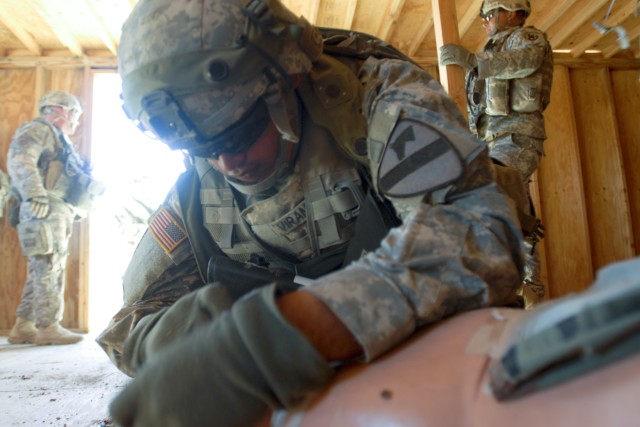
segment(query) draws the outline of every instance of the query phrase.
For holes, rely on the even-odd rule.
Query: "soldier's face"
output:
[[[234,153],[222,153],[216,158],[210,158],[209,163],[219,172],[228,177],[246,184],[256,184],[263,181],[272,174],[275,170],[280,147],[280,142],[281,136],[272,121],[252,145],[242,152]]]
[[[516,12],[510,12],[499,8],[491,11],[482,18],[482,25],[488,37],[491,37],[503,30],[511,27],[515,25]]]
[[[73,135],[78,127],[81,114],[80,112],[74,109],[68,109],[60,107],[56,107],[59,115],[61,119],[59,122],[59,127],[61,131],[67,135]]]
[[[489,12],[484,16],[482,18],[482,24],[485,31],[489,37],[490,37],[496,34],[499,28],[499,24],[502,16],[503,15],[502,10],[498,8],[493,10]]]

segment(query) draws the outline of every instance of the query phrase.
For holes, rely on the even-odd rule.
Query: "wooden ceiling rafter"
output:
[[[37,42],[25,28],[17,21],[11,18],[10,14],[4,4],[0,2],[0,20],[17,39],[24,44],[27,50],[33,55],[39,56],[42,55],[42,50]]]
[[[111,37],[106,27],[104,20],[98,10],[98,8],[94,0],[84,0],[82,3],[87,11],[87,16],[94,22],[99,36],[106,48],[110,51],[115,55],[117,55],[117,50],[115,42]]]
[[[81,56],[84,54],[84,50],[80,44],[70,31],[68,31],[65,23],[61,18],[64,12],[59,9],[54,11],[46,5],[44,4],[42,0],[32,0],[35,10],[43,19],[47,23],[62,45],[66,47],[74,56]],[[53,5],[54,3],[49,2],[48,5]]]
[[[589,0],[586,4],[575,2],[573,4],[565,14],[571,19],[557,20],[547,31],[550,43],[554,46],[559,46],[572,36],[571,35],[590,20],[592,20],[593,16],[607,4],[612,0]]]
[[[463,14],[458,13],[458,16],[460,16],[458,27],[461,39],[465,35],[475,22],[478,18],[478,13],[480,10],[484,1],[485,0],[473,0],[469,6]]]
[[[392,0],[388,7],[384,16],[387,16],[387,19],[383,19],[380,27],[377,32],[379,37],[387,41],[390,37],[394,27],[403,9],[406,0]]]
[[[33,63],[48,64],[82,64],[105,63],[105,57],[117,55],[121,26],[137,0],[0,0],[0,54],[0,67],[26,66]],[[302,15],[310,22],[318,26],[340,28],[369,33],[388,41],[425,67],[437,66],[438,47],[436,31],[441,24],[434,21],[432,0],[281,0],[297,15]],[[556,54],[569,53],[573,58],[591,63],[591,52],[596,51],[604,59],[637,59],[640,54],[639,34],[640,18],[631,16],[635,11],[637,0],[618,0],[612,9],[611,15],[605,24],[609,26],[620,25],[627,31],[631,49],[623,51],[614,33],[601,34],[593,26],[593,21],[602,20],[613,0],[532,0],[533,11],[527,23],[546,31]],[[478,15],[483,0],[449,0],[457,11],[457,27],[461,44],[471,51],[479,51],[487,40]],[[48,57],[67,57],[62,60]]]
[[[633,15],[637,7],[636,3],[630,1],[621,3],[621,7],[613,12],[608,18],[605,24],[610,27],[621,24],[626,18]],[[584,38],[581,42],[576,44],[571,50],[571,55],[577,58],[581,56],[584,51],[595,44],[605,36],[597,30]]]

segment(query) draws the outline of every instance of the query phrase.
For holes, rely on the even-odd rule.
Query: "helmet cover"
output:
[[[50,91],[43,95],[38,102],[38,110],[41,114],[45,108],[53,106],[62,107],[69,110],[75,110],[79,113],[82,113],[83,109],[79,99],[70,93],[62,91]]]
[[[481,11],[481,16],[484,16],[489,13],[489,12],[498,8],[501,8],[508,11],[516,11],[521,10],[525,12],[526,16],[529,16],[531,12],[531,8],[529,0],[484,0],[483,5]]]
[[[266,94],[270,87],[294,74],[307,73],[322,49],[322,36],[302,18],[297,18],[277,0],[139,0],[123,27],[121,42],[118,53],[119,71],[122,77],[124,106],[128,116],[175,149],[192,149],[210,142],[244,117],[258,99]]]

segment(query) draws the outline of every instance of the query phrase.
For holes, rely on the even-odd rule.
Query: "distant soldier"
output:
[[[19,208],[18,234],[23,252],[27,258],[28,270],[20,304],[16,312],[17,319],[8,339],[9,343],[62,344],[72,344],[80,341],[83,337],[60,326],[63,312],[66,261],[73,222],[85,215],[86,202],[96,193],[101,193],[100,185],[91,179],[88,163],[81,158],[67,136],[75,133],[82,111],[82,106],[76,97],[66,92],[54,91],[46,94],[40,99],[38,105],[40,116],[34,120],[23,124],[17,129],[9,148],[7,164],[14,196]]]
[[[470,130],[489,144],[489,154],[496,164],[516,170],[525,186],[528,199],[528,184],[543,155],[543,143],[546,137],[543,113],[550,100],[553,71],[553,61],[552,50],[545,33],[531,26],[523,26],[531,11],[529,0],[485,0],[480,13],[484,27],[489,39],[482,52],[473,54],[463,47],[455,44],[443,45],[440,51],[440,64],[445,65],[457,65],[467,68],[466,83]],[[539,276],[539,262],[535,244],[540,236],[537,222],[525,223],[533,218],[533,210],[530,201],[526,200],[521,210],[527,220],[523,221],[527,248],[527,264],[523,292],[526,304],[531,305],[544,297],[544,287]]]
[[[0,218],[3,217],[6,203],[7,203],[9,195],[10,181],[8,175],[4,171],[0,169]]]

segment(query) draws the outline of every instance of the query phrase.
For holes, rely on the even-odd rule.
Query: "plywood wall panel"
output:
[[[616,70],[611,72],[612,87],[617,118],[621,148],[625,172],[625,177],[627,186],[634,239],[634,249],[635,255],[640,255],[640,174],[638,170],[640,164],[640,70]]]
[[[33,94],[36,74],[34,69],[24,69],[22,70],[0,70],[0,167],[6,172],[6,157],[12,136],[19,124],[31,118],[34,106]],[[10,226],[6,217],[0,219],[0,330],[10,328],[15,319],[15,311],[20,301],[23,284],[26,278],[26,262],[22,254],[16,230]]]
[[[554,79],[550,104],[545,112],[547,139],[544,147],[546,154],[542,159],[536,176],[538,191],[538,214],[541,218],[545,227],[545,237],[542,242],[543,249],[539,253],[546,272],[549,297],[554,298],[585,288],[593,279],[590,243],[580,159],[578,134],[574,117],[569,73],[566,67],[556,66],[554,70]]]
[[[581,158],[593,261],[596,269],[618,260],[629,258],[634,254],[631,222],[620,142],[617,125],[616,112],[608,68],[575,69],[571,71],[572,91],[580,146]]]

